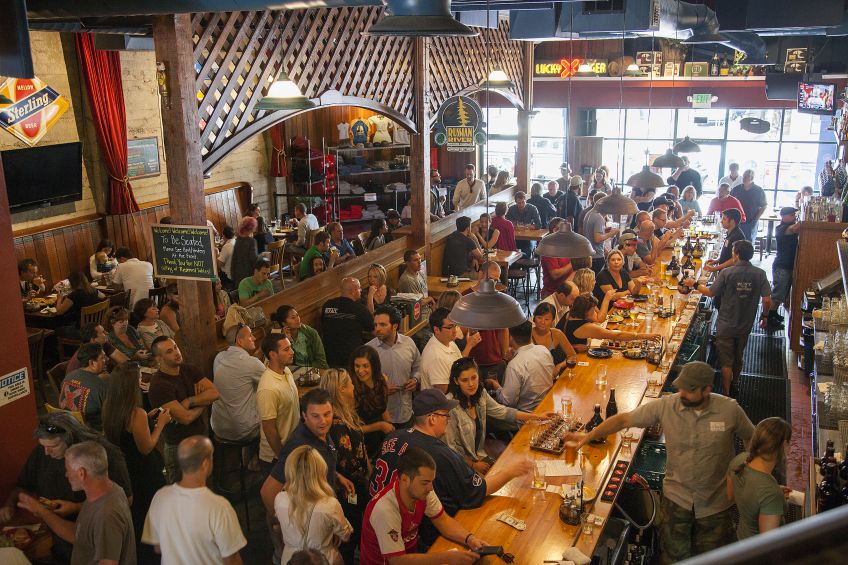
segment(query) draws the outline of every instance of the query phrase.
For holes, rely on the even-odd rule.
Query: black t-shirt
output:
[[[55,459],[45,454],[44,449],[41,445],[37,445],[31,452],[17,479],[16,486],[24,491],[53,500],[65,500],[75,502],[81,502],[85,500],[85,495],[83,491],[73,491],[70,484],[67,480],[64,459]],[[131,497],[133,493],[125,460],[121,450],[103,438],[98,441],[106,449],[108,461],[108,477],[117,484],[122,487],[127,497]]]
[[[185,364],[180,366],[180,375],[174,376],[158,371],[151,376],[148,397],[152,408],[160,407],[171,401],[181,402],[187,398],[195,395],[195,385],[204,378],[197,368]],[[207,435],[206,419],[201,415],[189,424],[181,424],[173,420],[163,429],[166,443],[177,446],[183,439],[196,435]]]
[[[734,242],[746,239],[741,229],[737,226],[726,235],[718,261],[720,265],[732,257],[732,247]]]
[[[321,332],[329,366],[346,367],[352,352],[367,341],[363,338],[363,332],[372,332],[374,328],[373,317],[364,304],[352,300],[346,297],[338,297],[329,300],[323,305],[321,316]]]
[[[632,195],[636,197],[644,197],[650,195],[655,194],[656,190],[654,189],[642,189],[637,187],[633,187],[632,191]],[[637,203],[637,208],[642,211],[650,211],[653,207],[653,200],[649,200],[643,202]]]
[[[298,447],[308,445],[316,449],[321,455],[327,465],[327,480],[330,486],[335,490],[337,461],[338,457],[336,447],[328,433],[327,441],[323,442],[308,429],[303,422],[300,422],[282,447],[277,462],[271,470],[271,476],[282,484],[286,484],[285,471],[286,458]]]
[[[781,223],[776,227],[775,234],[777,249],[777,254],[773,266],[789,270],[793,270],[798,241],[798,233],[787,234],[785,231],[795,223]]]
[[[559,214],[565,219],[572,219],[572,225],[575,226],[580,215],[583,209],[578,196],[575,191],[569,190],[564,197],[560,200],[559,207]]]
[[[601,289],[601,285],[610,285],[617,291],[629,291],[628,284],[632,278],[629,272],[624,269],[620,270],[621,286],[618,285],[608,270],[604,267],[598,274],[596,278],[596,284],[594,290],[594,294],[598,301],[602,301],[605,293]]]
[[[69,325],[79,325],[80,320],[81,308],[94,305],[104,300],[97,292],[88,292],[78,289],[71,292],[66,298],[72,302],[70,309],[63,314],[63,321]]]
[[[386,437],[374,462],[374,469],[369,486],[371,497],[395,479],[397,459],[409,447],[416,447],[422,449],[431,455],[435,461],[437,470],[434,485],[434,489],[448,514],[453,516],[462,508],[477,508],[482,504],[486,495],[486,484],[485,479],[468,466],[462,457],[437,438],[412,428],[396,431]]]
[[[443,276],[455,275],[459,276],[472,270],[469,258],[471,252],[478,248],[476,241],[472,238],[460,232],[455,231],[446,238],[446,242],[443,254],[442,271]]]
[[[671,175],[667,179],[668,184],[678,186],[682,191],[686,186],[691,185],[695,188],[698,197],[702,196],[702,183],[700,174],[695,170],[690,168],[690,169],[681,173],[676,181]]]
[[[745,223],[749,223],[753,222],[759,208],[768,206],[766,196],[764,191],[760,186],[753,184],[747,191],[741,183],[732,189],[731,195],[738,199],[742,206],[746,219]]]

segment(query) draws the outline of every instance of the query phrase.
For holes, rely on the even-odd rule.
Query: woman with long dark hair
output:
[[[163,472],[164,462],[156,447],[163,429],[172,420],[168,409],[155,409],[148,413],[142,408],[142,400],[139,381],[141,375],[138,363],[128,362],[117,366],[110,376],[110,383],[102,413],[104,435],[112,443],[120,448],[126,461],[134,494],[133,504],[131,508],[136,538],[137,547],[141,549],[140,538],[146,515],[153,497],[157,490],[165,485]]]
[[[576,352],[562,331],[554,327],[554,321],[556,313],[556,309],[553,304],[546,302],[540,302],[533,313],[533,321],[534,325],[531,335],[531,340],[534,345],[542,345],[550,351],[555,365],[554,376],[558,375],[565,365],[568,358],[576,359]]]
[[[613,330],[602,327],[598,321],[598,300],[589,293],[583,293],[576,298],[567,316],[561,320],[562,330],[568,341],[576,351],[587,351],[589,339],[605,339],[622,341],[643,340],[659,340],[661,335],[654,333],[647,333]]]
[[[114,256],[115,247],[113,242],[108,239],[101,239],[96,248],[94,253],[89,259],[89,272],[91,279],[96,281],[101,279],[105,275],[112,272],[118,265],[118,263]]]
[[[371,346],[363,345],[356,349],[351,356],[349,374],[353,382],[356,405],[356,411],[363,421],[362,430],[365,434],[365,442],[368,453],[371,457],[379,448],[385,435],[394,431],[394,427],[390,421],[387,408],[388,400],[388,386],[387,379],[383,374],[378,353]]]
[[[456,360],[452,364],[447,396],[459,400],[459,405],[451,410],[446,431],[443,439],[446,444],[462,456],[471,467],[480,474],[485,474],[494,462],[494,458],[485,451],[486,426],[487,417],[509,423],[519,421],[540,420],[550,418],[553,414],[536,414],[517,410],[500,404],[492,398],[480,383],[477,365],[473,358],[466,357]]]
[[[271,315],[271,320],[279,325],[290,341],[295,353],[294,365],[315,367],[324,369],[328,367],[325,350],[318,332],[313,328],[302,322],[297,310],[292,305],[281,305],[275,313]]]
[[[370,232],[364,246],[366,251],[371,251],[385,245],[385,236],[388,232],[388,227],[384,219],[377,219],[372,222]]]
[[[57,333],[62,336],[79,338],[81,310],[84,307],[91,306],[105,300],[105,296],[92,287],[88,278],[82,271],[72,271],[67,278],[70,285],[70,292],[66,294],[60,294],[56,305],[56,314],[62,317],[63,325],[57,328]]]
[[[727,484],[727,492],[729,500],[735,500],[739,515],[739,521],[736,532],[739,540],[780,527],[783,521],[785,496],[789,489],[780,486],[772,474],[775,468],[785,464],[785,451],[789,448],[792,432],[791,425],[779,417],[769,417],[761,421],[756,427],[749,445],[749,451],[740,453],[731,462],[728,469]]]

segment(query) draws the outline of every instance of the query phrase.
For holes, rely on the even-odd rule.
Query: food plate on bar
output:
[[[610,323],[615,324],[620,323],[625,319],[621,316],[616,314],[608,314],[607,317],[607,322]]]
[[[635,347],[631,347],[633,348],[624,349],[622,353],[623,357],[633,360],[641,360],[647,358],[647,352],[641,348]]]
[[[618,300],[612,304],[615,308],[624,309],[628,309],[633,308],[635,304],[633,301],[623,300]]]
[[[587,351],[588,356],[593,358],[604,359],[612,357],[612,350],[608,348],[589,348]]]

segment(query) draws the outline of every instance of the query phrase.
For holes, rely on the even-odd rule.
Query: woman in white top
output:
[[[320,454],[313,447],[305,445],[294,449],[285,461],[286,488],[277,495],[274,502],[275,512],[279,522],[284,544],[281,562],[287,563],[293,554],[300,550],[312,548],[321,552],[331,565],[343,565],[343,561],[337,547],[341,541],[347,541],[353,530],[331,488],[326,480],[327,466]]]
[[[91,280],[98,281],[107,273],[111,272],[119,265],[113,255],[114,249],[114,245],[112,241],[107,239],[102,239],[98,244],[94,254],[89,259],[89,265]]]
[[[146,298],[138,301],[133,308],[133,312],[135,316],[139,321],[136,327],[139,335],[144,343],[145,349],[151,350],[152,342],[158,337],[163,336],[173,338],[175,334],[167,324],[159,318],[159,310],[153,300]]]

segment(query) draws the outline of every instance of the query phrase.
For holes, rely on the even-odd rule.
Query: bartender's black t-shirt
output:
[[[345,297],[337,297],[327,301],[322,308],[321,319],[321,328],[323,344],[326,351],[328,364],[335,367],[344,367],[348,365],[350,354],[358,347],[364,344],[363,332],[372,332],[374,328],[373,317],[365,305]]]
[[[788,234],[785,231],[795,223],[785,223],[781,222],[776,228],[775,233],[777,248],[777,254],[773,266],[790,270],[794,269],[794,264],[798,241],[798,233]]]
[[[745,236],[741,229],[737,226],[726,235],[718,261],[720,265],[732,257],[732,246],[736,241],[745,240]]]

